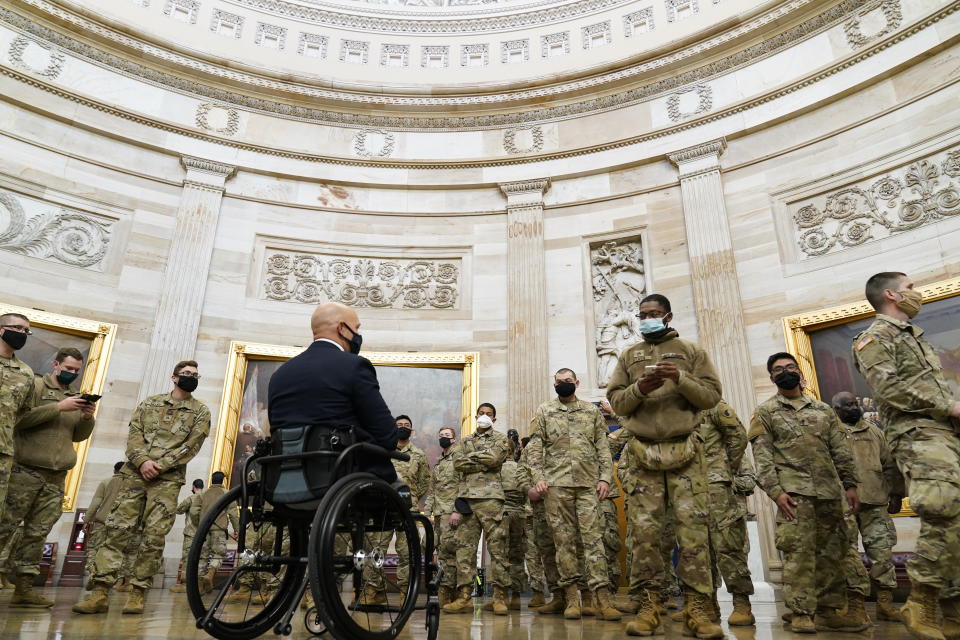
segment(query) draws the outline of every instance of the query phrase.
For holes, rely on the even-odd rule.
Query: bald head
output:
[[[854,425],[859,421],[862,416],[862,410],[856,397],[850,392],[844,391],[838,393],[833,396],[831,403],[839,419],[846,424]]]
[[[349,307],[335,302],[330,302],[319,306],[315,309],[311,317],[311,328],[314,339],[325,338],[336,342],[349,351],[349,338],[359,333],[360,323],[357,313]]]

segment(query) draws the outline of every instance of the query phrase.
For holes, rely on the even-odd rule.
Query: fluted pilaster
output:
[[[183,157],[182,162],[186,172],[183,189],[152,332],[150,350],[145,363],[139,394],[140,398],[170,390],[168,380],[174,366],[179,360],[193,358],[194,354],[225,182],[233,174],[235,167],[197,158]]]
[[[546,306],[543,206],[543,195],[549,186],[549,180],[544,179],[501,184],[501,189],[507,198],[508,292],[508,327],[507,331],[508,383],[509,389],[507,415],[508,425],[523,433],[527,432],[534,412],[549,390],[548,377],[547,313]]]

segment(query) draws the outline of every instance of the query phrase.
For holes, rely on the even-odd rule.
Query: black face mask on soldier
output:
[[[555,390],[559,398],[563,398],[572,396],[576,391],[576,384],[571,382],[563,382],[555,383]]]
[[[27,338],[27,334],[9,329],[4,329],[0,336],[12,349],[17,350],[21,349],[26,344]]]
[[[862,410],[857,406],[854,407],[844,408],[840,410],[840,418],[844,423],[852,425],[858,423],[862,416]]]
[[[178,375],[176,386],[188,393],[192,393],[198,386],[200,380],[194,377]]]
[[[398,427],[398,437],[400,441],[405,441],[409,440],[412,432],[410,428],[404,427]]]
[[[773,380],[778,388],[786,390],[791,390],[796,388],[800,383],[800,374],[793,371],[783,371],[775,376]]]
[[[453,443],[451,437],[439,437],[439,444],[442,449],[448,449]]]

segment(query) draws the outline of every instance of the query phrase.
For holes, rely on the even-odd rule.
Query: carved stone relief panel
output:
[[[843,27],[846,38],[851,48],[856,49],[892,32],[899,28],[903,19],[901,6],[899,0],[882,0],[878,6],[874,5],[858,12],[844,23]]]
[[[676,122],[708,112],[712,109],[713,101],[712,89],[709,85],[700,84],[685,88],[670,96],[667,100],[667,113],[671,121]]]
[[[96,271],[104,271],[104,260],[109,249],[112,231],[116,220],[81,212],[0,188],[0,250],[11,252]]]
[[[808,259],[856,246],[953,217],[960,218],[960,146],[956,146],[914,161],[884,174],[854,183],[816,197],[791,203],[787,208],[795,227],[795,239],[799,246],[802,259]]]
[[[13,41],[8,50],[8,58],[12,66],[20,70],[51,79],[56,79],[60,74],[66,59],[62,53],[21,36],[17,36]]]
[[[605,388],[617,362],[619,354],[624,348],[638,341],[641,337],[636,316],[640,301],[646,294],[646,280],[643,247],[639,235],[613,240],[590,243],[590,260],[591,282],[594,305],[595,344],[597,361],[597,382],[599,387]]]
[[[422,258],[402,256],[381,257],[377,256],[340,255],[332,252],[311,252],[272,248],[268,246],[264,252],[263,277],[259,297],[269,300],[317,304],[333,301],[354,307],[397,309],[426,309],[451,310],[461,308],[462,257]]]
[[[233,136],[239,131],[240,115],[237,109],[218,105],[209,102],[198,104],[195,116],[195,123],[198,128],[225,136]]]

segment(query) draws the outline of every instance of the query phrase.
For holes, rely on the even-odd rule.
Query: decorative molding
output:
[[[699,7],[698,0],[665,0],[665,4],[667,16],[667,21],[672,23],[684,19],[680,15],[686,7],[689,9],[689,17],[699,12]]]
[[[361,130],[354,135],[353,142],[353,149],[355,154],[360,157],[367,158],[386,158],[391,156],[393,152],[395,144],[395,137],[393,133],[383,130]],[[370,133],[375,135],[383,141],[379,149],[369,149]]]
[[[360,53],[360,64],[366,64],[368,60],[369,43],[365,41],[346,39],[342,39],[340,44],[339,59],[342,63],[348,61],[349,54]]]
[[[400,56],[401,63],[399,66],[404,67],[408,67],[410,46],[405,44],[381,44],[380,63],[381,66],[388,66],[387,63],[392,56]]]
[[[229,165],[206,159],[198,158],[190,156],[183,156],[180,161],[186,169],[192,169],[202,173],[209,174],[213,180],[224,181],[232,175],[236,170],[236,166]]]
[[[515,128],[504,132],[503,137],[503,146],[505,151],[509,154],[536,153],[543,149],[544,137],[542,127],[538,126],[524,128]],[[531,135],[531,143],[529,147],[525,148],[519,148],[516,144],[516,135],[525,131],[529,131]]]
[[[700,160],[712,161],[719,169],[719,157],[727,147],[726,139],[721,138],[709,142],[696,145],[668,155],[669,160],[682,169],[681,165]],[[681,172],[681,178],[688,177]]]
[[[462,67],[471,66],[469,63],[472,56],[480,55],[481,59],[481,64],[478,66],[487,66],[489,61],[489,46],[485,43],[477,43],[479,44],[461,45],[461,50],[460,63]]]
[[[232,37],[235,39],[240,39],[244,22],[244,17],[214,7],[211,19],[210,30],[215,33],[221,34],[220,29],[222,25],[228,25],[232,26]]]
[[[308,44],[314,44],[319,46],[319,56],[315,56],[319,59],[326,59],[329,38],[326,36],[311,33],[301,32],[299,36],[297,53],[300,55],[307,55]]]
[[[653,13],[653,6],[641,10],[626,14],[623,19],[625,37],[629,38],[635,35],[635,27],[644,23],[645,27],[641,32],[650,32],[655,29],[655,25]]]
[[[710,111],[712,108],[712,90],[709,85],[699,84],[692,87],[686,88],[668,97],[667,102],[667,114],[671,121],[676,122],[694,117]],[[687,112],[681,112],[681,97],[691,92],[695,92],[698,99],[697,107],[693,111]]]
[[[437,45],[435,46],[421,46],[421,67],[428,67],[428,61],[433,57],[439,56],[441,59],[440,67],[447,67],[449,64],[449,46],[445,45]]]
[[[0,188],[0,219],[7,218],[7,224],[0,232],[0,250],[3,250],[82,268],[102,271],[104,259],[109,248],[113,225],[116,221],[55,205],[56,209],[50,210],[51,203],[20,195]]]
[[[552,45],[559,44],[563,44],[563,54],[570,54],[570,39],[568,31],[567,31],[541,36],[541,56],[545,58],[549,56],[549,50]]]
[[[953,217],[960,219],[960,147],[953,147],[877,177],[870,178],[817,197],[790,205],[800,252],[808,259],[912,230]]]
[[[166,0],[163,12],[166,16],[176,19],[176,8],[186,12],[188,18],[184,22],[191,24],[196,24],[200,6],[199,0]]]
[[[26,38],[19,36],[13,40],[8,50],[8,58],[14,67],[32,74],[52,79],[56,79],[62,71],[66,59],[64,55],[50,47],[44,46]],[[31,46],[38,47],[47,53],[48,59],[46,66],[42,69],[33,69],[24,59],[24,54]]]
[[[876,5],[860,10],[843,25],[844,32],[848,43],[852,49],[857,49],[898,29],[903,19],[901,6],[899,0],[882,0],[877,8]],[[864,36],[861,30],[861,19],[878,8],[882,13],[886,22],[885,26],[879,31],[868,36]]]
[[[462,259],[458,257],[447,259],[343,256],[327,253],[310,253],[269,248],[264,255],[264,277],[261,289],[261,297],[269,300],[315,304],[333,301],[353,307],[401,309],[434,309],[447,310],[459,308],[462,267]]]
[[[197,127],[220,135],[231,136],[235,135],[239,130],[239,122],[240,118],[238,110],[227,106],[214,104],[209,102],[198,104],[195,116],[195,122]],[[225,124],[221,126],[217,127],[212,126],[209,121],[210,115],[217,110],[225,112]]]
[[[521,61],[524,62],[528,61],[530,56],[529,52],[530,46],[530,40],[525,38],[505,41],[501,42],[501,63],[509,63],[514,61],[511,58],[511,54],[518,51],[521,52]]]
[[[604,45],[612,43],[612,34],[611,21],[608,20],[603,22],[582,27],[581,29],[582,45],[584,49],[591,49],[594,45],[594,36],[601,35],[604,37]]]
[[[144,8],[148,8],[150,5],[150,0],[130,0],[132,3],[140,7]]]
[[[590,244],[590,262],[595,328],[595,346],[597,361],[597,387],[605,387],[623,349],[639,341],[641,337],[636,316],[640,302],[647,292],[643,249],[640,236],[636,235],[620,239],[602,241]]]
[[[255,37],[255,45],[264,46],[264,35],[270,35],[275,36],[277,44],[275,48],[279,50],[284,50],[287,33],[287,28],[285,27],[258,22],[257,25],[257,31]]]
[[[534,195],[542,197],[550,185],[550,178],[544,178],[542,179],[537,179],[505,183],[500,183],[500,190],[508,197],[522,195]]]

